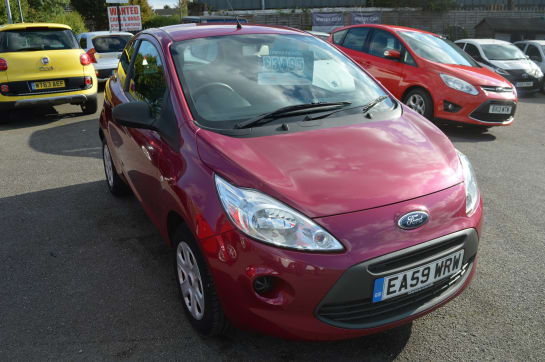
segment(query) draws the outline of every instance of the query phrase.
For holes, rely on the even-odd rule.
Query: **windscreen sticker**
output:
[[[294,50],[279,50],[271,49],[268,55],[262,55],[258,75],[258,84],[265,85],[307,85],[312,84],[314,59],[312,52],[305,52]]]

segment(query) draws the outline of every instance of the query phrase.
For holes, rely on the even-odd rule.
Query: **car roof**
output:
[[[235,35],[252,34],[299,34],[307,36],[313,36],[303,31],[286,27],[279,26],[243,25],[239,30],[236,23],[230,24],[197,24],[192,23],[188,24],[179,24],[158,28],[148,29],[143,32],[152,35],[160,39],[168,36],[171,40],[176,42],[188,39],[201,38],[213,36]]]
[[[518,41],[514,43],[517,44],[527,44],[525,43],[532,44],[545,45],[545,40],[521,40],[523,41]]]
[[[341,30],[359,27],[369,27],[388,30],[397,31],[411,31],[416,32],[438,36],[437,34],[426,31],[419,29],[401,26],[394,25],[378,24],[359,24],[357,25],[351,25],[336,29],[335,28],[335,32]]]
[[[476,44],[490,44],[507,45],[511,45],[512,43],[506,41],[495,39],[460,39],[455,42],[455,43],[464,42],[468,43],[469,42]]]
[[[66,29],[71,30],[71,27],[67,25],[63,24],[53,23],[16,23],[12,24],[8,24],[0,25],[0,31],[17,30],[21,29],[34,28],[49,28]]]
[[[80,36],[87,35],[85,36],[92,37],[98,36],[115,35],[128,35],[132,36],[133,34],[128,32],[110,31],[97,31],[93,32],[85,32],[80,34]]]

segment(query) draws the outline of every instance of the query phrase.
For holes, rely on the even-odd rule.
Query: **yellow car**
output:
[[[66,25],[45,23],[21,23],[17,24],[0,25],[0,121],[9,119],[7,112],[12,109],[45,105],[73,104],[80,105],[82,110],[86,114],[94,114],[97,110],[97,81],[95,71],[88,54],[80,48],[70,27]]]

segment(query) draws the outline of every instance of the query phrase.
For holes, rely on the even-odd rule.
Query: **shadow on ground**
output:
[[[98,119],[89,119],[87,120],[40,129],[32,133],[29,139],[29,146],[33,149],[39,152],[65,156],[101,158],[101,143],[98,133]]]
[[[5,276],[0,291],[0,310],[4,311],[0,333],[0,355],[10,359],[100,359],[123,358],[148,359],[162,355],[165,359],[212,360],[226,359],[249,360],[286,360],[309,359],[393,360],[404,348],[411,334],[411,324],[376,335],[350,340],[326,343],[289,341],[238,330],[223,338],[202,338],[197,335],[185,318],[175,279],[171,248],[162,239],[134,197],[115,198],[109,194],[104,180],[8,197],[0,199],[0,228],[2,235],[0,246],[0,274]]]
[[[488,132],[486,128],[468,125],[444,124],[437,124],[438,127],[448,136],[451,141],[464,142],[488,142],[496,140],[496,136]]]
[[[50,124],[51,123],[63,119],[83,116],[84,114],[80,112],[59,113],[54,107],[39,107],[35,108],[11,110],[6,112],[7,119],[2,119],[3,123],[0,123],[0,131],[24,128]]]

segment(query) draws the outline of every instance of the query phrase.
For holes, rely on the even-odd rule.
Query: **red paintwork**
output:
[[[400,41],[413,57],[419,67],[416,67],[393,60],[379,57],[363,52],[350,49],[333,43],[331,34],[328,41],[359,64],[378,80],[398,99],[402,99],[407,92],[415,87],[419,87],[428,91],[432,98],[434,106],[434,117],[438,119],[489,126],[504,126],[512,124],[513,120],[503,123],[492,123],[482,122],[469,117],[474,110],[487,100],[512,101],[518,103],[516,92],[510,93],[485,92],[479,86],[509,87],[516,89],[509,81],[487,68],[481,68],[437,63],[418,56],[396,32],[398,30],[406,30],[432,34],[428,32],[406,27],[376,24],[349,26],[337,29],[335,31],[356,27],[366,27],[382,29],[391,33]],[[476,87],[480,94],[475,96],[447,87],[440,77],[440,73],[451,75],[464,80]],[[462,109],[456,113],[446,112],[443,107],[444,100],[460,105]]]
[[[131,187],[144,209],[165,239],[170,241],[168,217],[177,214],[193,233],[210,268],[224,311],[231,321],[238,326],[288,338],[321,339],[340,339],[372,333],[404,323],[419,316],[379,328],[366,330],[347,330],[326,325],[314,317],[314,309],[345,269],[362,261],[467,228],[481,229],[482,203],[471,217],[465,216],[465,195],[459,162],[452,144],[435,126],[405,107],[402,118],[291,134],[246,139],[232,138],[201,129],[194,123],[180,86],[169,51],[172,40],[232,33],[284,33],[293,31],[283,28],[246,26],[236,32],[233,26],[209,26],[187,27],[179,26],[174,29],[147,31],[141,35],[162,50],[161,56],[178,123],[181,147],[173,151],[156,132],[121,127],[112,120],[112,107],[128,101],[117,78],[113,77],[106,86],[104,107],[100,117],[100,132],[109,144],[115,166]],[[224,213],[215,188],[214,173],[218,173],[236,185],[255,188],[280,200],[311,217],[340,240],[347,250],[334,254],[306,253],[277,248],[252,240],[236,231]],[[432,218],[424,227],[408,232],[395,228],[395,221],[400,215],[416,208],[428,210]],[[258,296],[251,287],[254,278],[263,274],[276,275],[281,281],[269,296]]]

